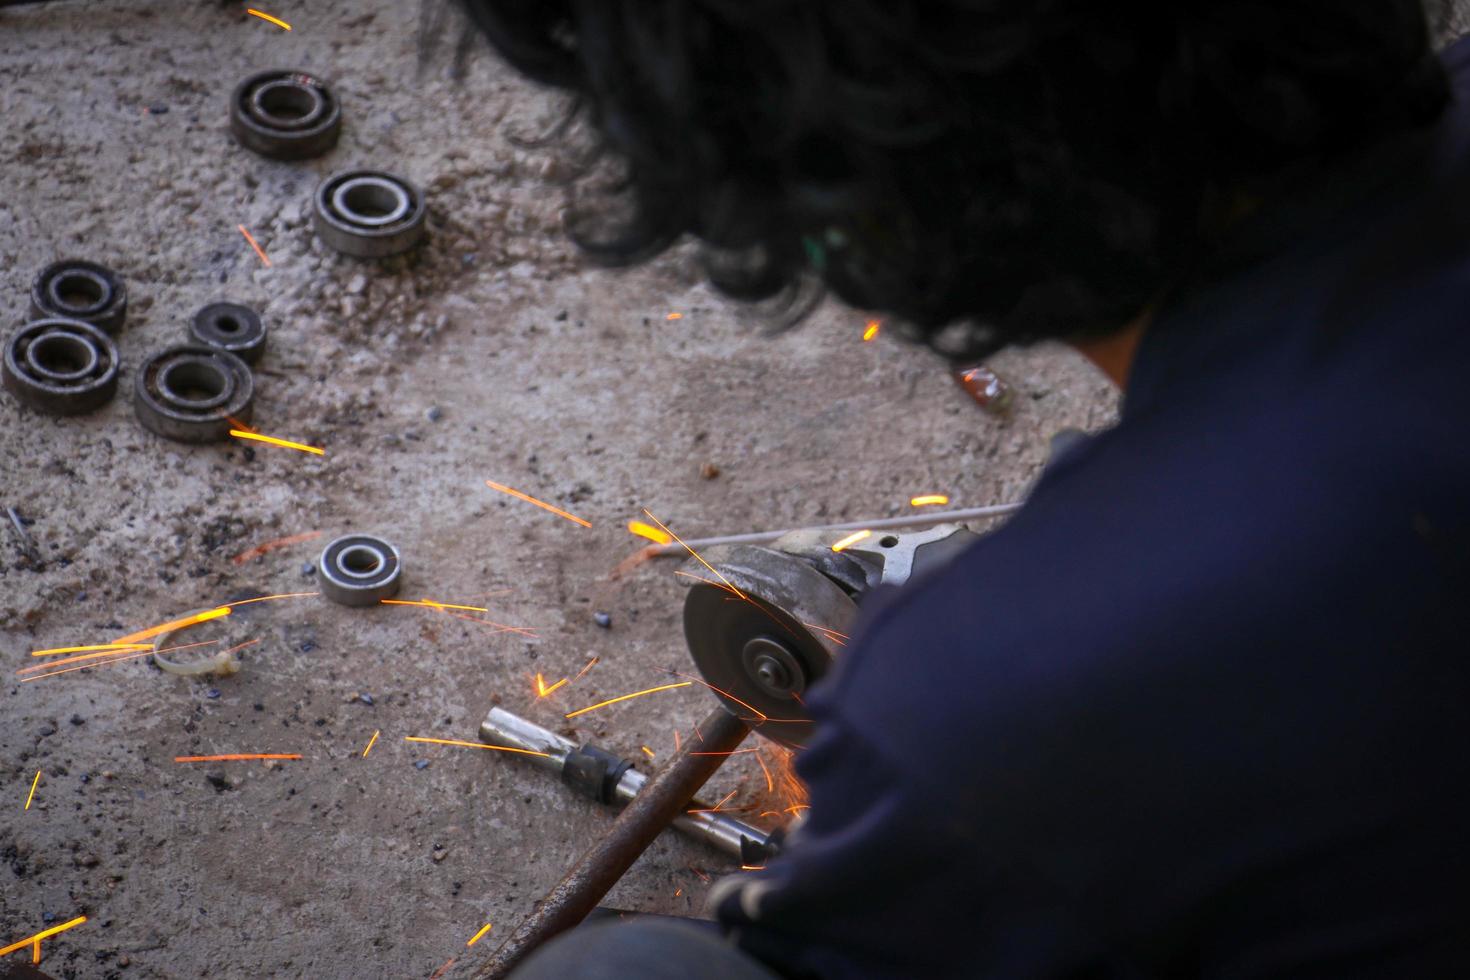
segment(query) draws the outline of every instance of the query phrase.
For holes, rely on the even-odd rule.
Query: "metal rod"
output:
[[[675,542],[663,545],[652,545],[644,550],[650,557],[684,553],[685,547],[698,548],[729,544],[758,544],[775,540],[795,530],[820,531],[875,530],[891,529],[999,517],[1015,512],[1023,506],[1021,502],[946,511],[926,511],[900,517],[768,531],[687,540],[682,544]]]
[[[497,707],[490,710],[479,729],[480,740],[489,743],[543,753],[545,756],[521,756],[526,762],[560,775],[569,754],[578,748],[576,743],[515,714]],[[672,824],[675,829],[702,840],[733,857],[741,858],[744,854],[742,839],[768,853],[772,847],[767,832],[722,813],[709,812],[709,808],[695,799],[687,806],[707,812],[687,813],[675,817]],[[631,768],[623,774],[616,787],[617,805],[626,805],[642,790],[649,778],[645,773]]]
[[[680,811],[748,734],[747,725],[719,706],[698,726],[699,737],[689,739],[628,805],[605,834],[593,844],[473,976],[477,980],[503,980],[524,958],[544,943],[581,922]]]

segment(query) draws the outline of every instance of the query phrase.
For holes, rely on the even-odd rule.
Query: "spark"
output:
[[[449,745],[481,749],[494,750],[543,757],[551,757],[548,753],[538,752],[530,750],[463,741],[407,736],[405,741]]]
[[[648,746],[644,745],[640,747],[643,752],[651,759],[655,758],[655,753]]]
[[[774,792],[774,786],[771,774],[767,766],[761,753],[757,753],[757,760],[763,772],[767,785],[768,793]]]
[[[535,505],[587,528],[592,527],[591,523],[535,498],[513,489],[488,480],[485,483],[491,488]]]
[[[41,770],[38,769],[23,810],[29,811],[41,774]]]
[[[83,915],[60,925],[49,928],[10,945],[0,949],[0,957],[30,945],[36,946],[36,957],[34,961],[38,962],[40,941],[79,925],[87,921],[87,916]]]
[[[455,963],[457,958],[451,957],[434,972],[429,978],[429,980],[439,980]]]
[[[720,811],[721,807],[733,797],[738,790],[733,790],[711,808],[690,809],[685,812],[692,814],[695,813],[716,812]]]
[[[541,673],[537,673],[535,677],[537,689],[537,698],[543,698],[549,695],[568,683],[568,679],[564,678],[547,687]]]
[[[681,749],[680,738],[680,734],[678,730],[674,730],[674,737],[676,748],[676,752]]]
[[[760,871],[765,869],[765,865],[754,866],[750,865],[741,865],[741,870],[748,871]]]
[[[231,428],[228,433],[232,437],[259,442],[321,456],[325,456],[325,451],[320,448],[300,443],[260,434]]]
[[[699,878],[706,883],[710,883],[711,879],[707,874],[691,864],[686,866],[699,877]]]
[[[814,629],[830,635],[837,638],[844,639],[849,639],[848,635],[834,629],[801,621],[801,625],[810,629]]]
[[[239,224],[237,228],[247,241],[267,268],[271,267],[271,262],[266,254],[243,224]]]
[[[930,494],[911,497],[910,505],[916,507],[934,505],[941,505],[948,504],[950,499],[947,495],[941,494]]]
[[[682,894],[682,887],[676,890],[674,898],[680,897]]]
[[[361,754],[364,759],[368,754],[378,738],[380,734],[380,730],[375,730],[369,742]]]
[[[467,947],[472,946],[487,932],[492,928],[492,923],[487,923],[466,943]]]
[[[716,752],[692,752],[688,755],[695,756],[731,756],[737,754],[747,754],[757,752],[756,748],[748,748],[744,749]]]
[[[471,622],[497,628],[492,632],[511,632],[534,638],[538,636],[535,632],[528,628],[514,627],[492,621],[480,619],[455,612],[450,612],[449,615]]]
[[[88,645],[46,649],[31,652],[30,656],[37,657],[48,656],[87,651],[99,651],[114,652],[131,649],[141,649],[149,647],[149,644],[135,643],[110,643],[108,644]]]
[[[656,524],[682,546],[697,560],[726,585],[735,594],[743,599],[748,598],[717,570],[707,562],[681,539],[666,525],[660,521],[645,508],[644,513]]]
[[[23,677],[22,682],[29,681],[95,666],[101,666],[149,655],[153,651],[151,645],[140,645],[144,648],[138,652],[128,652],[109,659],[97,659],[111,657],[116,651],[110,651],[99,653],[85,654],[23,668],[17,671],[17,676],[40,671],[46,671],[33,677]],[[165,648],[156,652],[162,653],[217,643],[217,639]],[[56,670],[50,669],[72,663],[78,663],[83,661],[96,661],[84,663],[80,666]]]
[[[237,565],[241,565],[252,559],[263,555],[271,551],[305,542],[320,536],[324,532],[318,531],[311,531],[272,540],[251,548],[233,557],[232,562]]]
[[[275,17],[252,8],[247,8],[247,14],[253,15],[277,26],[288,32],[292,30],[291,25]]]
[[[241,600],[225,604],[225,608],[232,608],[237,606],[259,602],[276,600],[289,598],[317,596],[320,592],[305,592],[301,593],[278,594],[263,596],[245,600]]]
[[[794,815],[801,810],[810,809],[810,805],[799,804],[795,804],[786,808],[784,812],[791,813]]]
[[[867,324],[861,339],[866,343],[874,339],[878,334],[880,329],[879,320],[870,320]]]
[[[381,599],[381,604],[398,605],[409,605],[420,606],[437,609],[441,611],[455,609],[476,612],[488,612],[488,608],[448,603],[442,603],[432,600],[423,599],[419,600],[407,600]]]
[[[762,723],[770,719],[758,709],[735,696],[729,692],[717,687],[698,677],[677,671],[670,671],[676,676],[689,678],[690,682],[697,682],[747,709],[757,715]]]
[[[670,543],[673,539],[670,535],[661,530],[641,521],[634,520],[628,523],[627,528],[630,533],[647,539],[657,544],[662,545]]]
[[[599,662],[600,658],[597,656],[593,656],[580,672],[572,679],[574,681],[579,680],[594,666]]]
[[[220,606],[202,612],[160,624],[126,636],[118,638],[112,642],[119,644],[133,643],[144,640],[188,626],[230,615],[231,609],[227,606]]]
[[[679,312],[672,312],[666,315],[666,320],[671,321],[679,320],[683,318],[683,314]]]
[[[657,692],[691,686],[692,682],[687,681],[655,687],[614,698],[589,706],[567,714],[563,717],[569,719],[586,713],[598,708]]]
[[[277,760],[299,760],[303,757],[299,754],[247,753],[243,754],[226,754],[203,756],[178,756],[173,760],[177,763],[187,763],[217,761]]]
[[[859,530],[832,545],[831,550],[834,552],[840,552],[846,548],[861,541],[870,536],[872,532],[869,530]]]

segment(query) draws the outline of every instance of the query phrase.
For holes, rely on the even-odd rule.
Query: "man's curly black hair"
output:
[[[604,142],[624,163],[634,208],[613,239],[583,243],[606,261],[639,261],[689,234],[709,247],[712,282],[737,297],[771,296],[812,273],[851,306],[891,314],[912,333],[957,360],[975,359],[1012,343],[1106,335],[1119,329],[1162,295],[1213,244],[1225,216],[1243,200],[1261,201],[1358,147],[1433,120],[1447,99],[1447,83],[1433,54],[1420,0],[1201,0],[1186,2],[1023,0],[458,0],[461,8],[512,65],[535,80],[575,92]]]

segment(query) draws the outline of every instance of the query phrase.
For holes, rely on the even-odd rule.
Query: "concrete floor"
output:
[[[623,527],[645,507],[689,536],[900,514],[912,493],[945,492],[958,507],[1016,499],[1036,473],[1055,429],[1108,425],[1117,405],[1106,381],[1060,347],[1005,354],[992,362],[1018,389],[1015,415],[1003,421],[977,411],[925,352],[860,337],[866,317],[830,305],[797,331],[772,340],[704,287],[685,252],[625,275],[584,269],[560,234],[556,152],[518,149],[506,135],[544,130],[563,106],[480,53],[457,83],[440,63],[417,73],[417,8],[387,0],[318,0],[271,8],[294,26],[288,34],[226,3],[103,0],[0,11],[0,319],[21,321],[31,278],[47,261],[74,254],[117,268],[132,291],[120,396],[95,414],[63,420],[35,414],[0,396],[0,502],[26,517],[42,561],[30,562],[9,527],[0,527],[0,654],[10,666],[0,722],[0,945],[85,913],[89,922],[43,945],[43,969],[61,977],[414,977],[467,975],[611,817],[511,756],[403,742],[406,735],[469,739],[493,703],[629,755],[665,754],[713,702],[696,686],[562,719],[573,708],[663,682],[688,666],[680,625],[682,589],[668,564],[650,563],[617,583],[608,572],[639,544]],[[191,638],[257,638],[234,677],[191,682],[140,660],[21,683],[30,649],[96,643],[205,607],[251,595],[311,591],[304,569],[326,539],[351,529],[384,534],[404,553],[405,595],[489,607],[488,619],[534,630],[534,639],[415,607],[346,609],[312,596],[242,607],[225,623],[196,627]],[[260,308],[273,334],[257,375],[256,428],[326,448],[325,458],[231,442],[195,448],[154,438],[133,419],[129,369],[153,350],[182,340],[187,316],[217,298]],[[321,176],[352,164],[398,171],[430,192],[430,239],[416,256],[374,264],[336,256],[314,240],[307,202]],[[322,160],[269,162],[235,146],[226,130],[228,92],[246,73],[278,65],[310,69],[334,82],[346,113],[342,143]],[[609,898],[618,907],[698,915],[709,878],[735,868],[702,846],[665,834]],[[755,814],[780,801],[749,755],[723,769],[710,791]],[[486,488],[487,478],[538,496],[593,522],[589,530]],[[300,752],[300,761],[175,764],[175,755]],[[322,537],[238,563],[233,558],[260,544],[312,531]],[[548,698],[537,699],[532,677],[570,678],[595,656],[598,665]],[[243,223],[271,259],[267,269],[236,230]],[[465,942],[488,921],[493,932],[471,952]]]

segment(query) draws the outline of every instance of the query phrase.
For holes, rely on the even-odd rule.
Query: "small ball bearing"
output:
[[[33,319],[62,318],[90,323],[110,335],[116,335],[124,325],[127,305],[126,287],[118,275],[104,266],[84,260],[68,259],[53,263],[44,268],[34,281],[31,294],[31,314]]]
[[[229,352],[202,345],[182,345],[168,348],[152,356],[137,371],[134,390],[135,414],[143,426],[158,435],[178,441],[196,443],[216,441],[227,436],[229,430],[249,421],[252,415],[253,380],[249,366]]]
[[[407,180],[387,173],[368,170],[353,170],[336,173],[322,182],[315,195],[314,220],[316,231],[321,240],[338,252],[362,258],[380,258],[399,254],[413,247],[422,237],[425,230],[426,202],[421,191]]]
[[[237,86],[232,96],[230,111],[231,131],[241,145],[266,157],[283,160],[305,159],[322,155],[336,145],[341,130],[341,111],[335,95],[325,82],[306,72],[295,70],[271,70],[250,75]]]
[[[49,318],[28,323],[17,330],[6,343],[0,373],[4,386],[21,402],[37,410],[58,415],[75,415],[98,408],[112,398],[117,386],[119,359],[116,345],[106,333],[89,323],[59,318]]]
[[[194,315],[189,328],[190,338],[195,342],[231,353],[252,365],[258,362],[264,351],[268,332],[259,315],[252,309],[241,304],[226,302],[218,302],[204,306]]]
[[[400,582],[401,564],[399,553],[393,545],[379,537],[362,534],[349,534],[333,540],[325,547],[318,561],[318,576],[320,592],[330,600],[346,606],[361,607],[373,605],[397,594]]]

